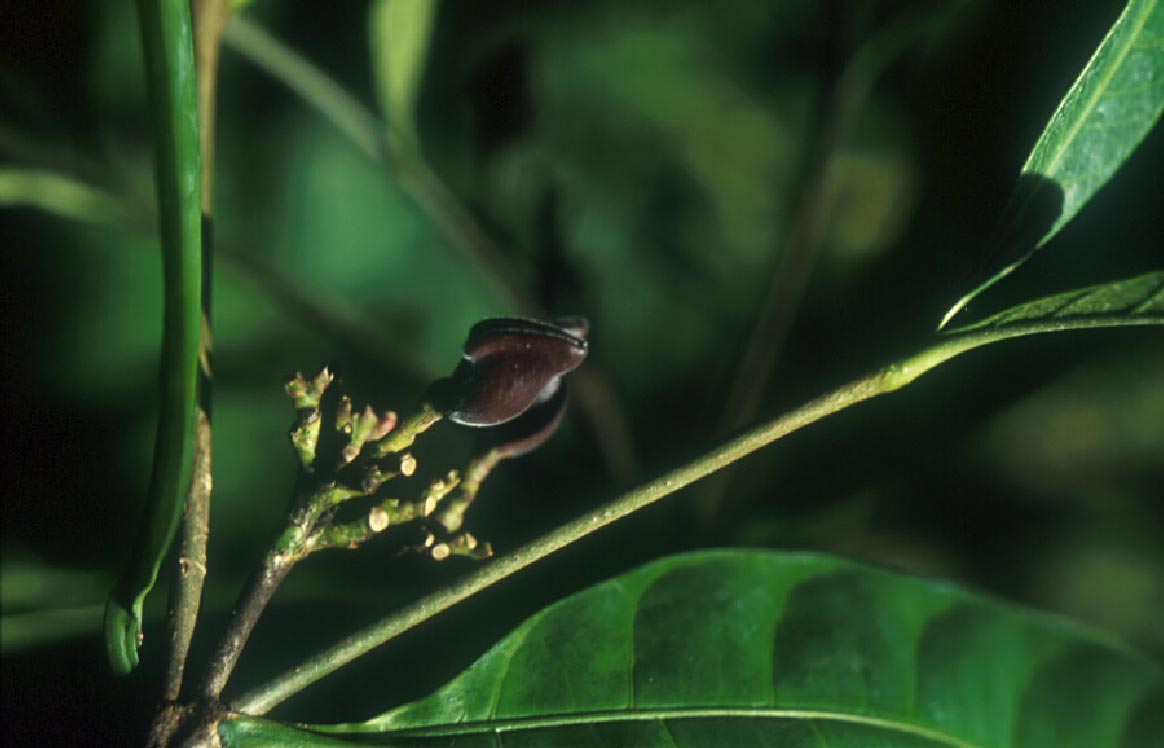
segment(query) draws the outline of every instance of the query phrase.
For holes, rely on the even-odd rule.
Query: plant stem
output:
[[[208,674],[201,689],[204,697],[214,700],[220,695],[234,669],[254,627],[273,595],[300,557],[296,554],[274,549],[266,554],[259,572],[253,577],[240,603],[232,613],[230,625],[214,657]]]
[[[367,156],[378,162],[388,158],[388,146],[382,133],[383,123],[356,99],[311,63],[285,46],[261,27],[242,15],[236,15],[224,30],[223,38],[227,45],[289,88],[311,106],[321,113]]]
[[[213,481],[210,467],[211,455],[211,430],[206,414],[200,407],[197,412],[193,477],[183,517],[182,532],[182,544],[176,571],[177,575],[171,616],[171,645],[162,697],[164,702],[176,702],[181,694],[185,667],[197,620],[207,568],[207,543],[209,531],[209,507]]]
[[[266,294],[287,313],[324,339],[335,341],[346,346],[363,360],[383,371],[405,376],[417,383],[425,383],[440,375],[420,360],[404,339],[394,333],[391,325],[368,323],[340,299],[301,286],[275,267],[256,258],[255,253],[220,242],[217,247],[220,257],[240,275],[256,285],[258,292]]]
[[[203,168],[203,213],[208,216],[213,215],[216,93],[218,75],[218,63],[223,31],[230,16],[230,8],[227,0],[194,0],[195,48],[197,66],[200,127],[201,138],[200,142]]]
[[[166,677],[163,689],[163,700],[173,702],[180,698],[187,658],[195,630],[207,571],[207,547],[211,498],[213,487],[212,414],[212,308],[214,144],[214,120],[218,54],[221,44],[221,32],[230,11],[225,0],[197,0],[193,3],[194,43],[198,89],[199,145],[201,168],[202,257],[201,320],[199,362],[198,402],[195,421],[193,470],[182,522],[182,538],[171,618],[171,646]]]
[[[460,581],[423,599],[367,628],[348,637],[263,687],[244,695],[232,704],[238,711],[254,715],[262,715],[290,696],[376,647],[558,550],[706,476],[778,439],[826,416],[873,397],[900,388],[921,374],[977,344],[962,340],[937,346],[914,358],[846,385],[802,407],[731,440],[689,464],[672,471],[625,494],[595,511],[589,513],[480,568]]]
[[[939,365],[967,351],[999,341],[1040,333],[1127,326],[1164,324],[1164,317],[1147,315],[1141,319],[1113,318],[1072,318],[970,332],[943,341],[915,355],[841,387],[801,407],[734,438],[693,461],[631,491],[589,513],[476,570],[457,583],[436,592],[354,634],[266,684],[231,702],[234,710],[251,715],[262,715],[289,697],[382,644],[562,548],[709,475],[775,441],[825,417],[872,398],[898,390]]]
[[[137,666],[144,599],[153,587],[181,519],[192,469],[201,319],[198,306],[201,295],[201,174],[195,76],[190,12],[185,0],[139,0],[137,4],[142,37],[150,116],[154,130],[156,177],[162,251],[164,292],[161,397],[148,501],[127,567],[116,584],[106,609],[105,637],[112,667],[119,672],[127,672]]]
[[[796,316],[823,244],[824,230],[833,207],[828,204],[828,174],[840,148],[848,137],[878,77],[893,61],[953,12],[945,7],[924,14],[906,10],[905,15],[863,42],[845,63],[830,92],[819,132],[807,154],[801,183],[793,192],[798,195],[790,224],[782,240],[780,260],[756,315],[756,322],[727,393],[717,430],[721,434],[730,433],[754,419]],[[699,501],[698,510],[705,522],[719,513],[729,492],[732,471],[725,471],[710,481]]]

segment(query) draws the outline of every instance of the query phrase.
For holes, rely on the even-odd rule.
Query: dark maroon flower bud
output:
[[[570,317],[553,324],[518,318],[496,318],[483,320],[472,327],[464,347],[464,358],[451,377],[435,382],[428,394],[429,401],[449,419],[459,424],[481,427],[495,426],[513,420],[537,404],[548,402],[559,392],[562,376],[576,368],[586,358],[588,325],[581,317]]]
[[[567,404],[567,388],[564,381],[557,389],[554,395],[544,402],[536,403],[518,417],[495,428],[486,430],[483,435],[483,443],[496,454],[497,459],[508,459],[522,456],[540,447],[554,434],[564,418]]]

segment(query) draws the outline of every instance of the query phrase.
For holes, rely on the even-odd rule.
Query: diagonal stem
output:
[[[337,643],[332,647],[233,702],[233,709],[251,715],[263,715],[279,703],[366,653],[466,599],[564,547],[723,468],[785,436],[853,405],[900,389],[941,364],[965,352],[1000,341],[1049,332],[1164,324],[1164,313],[1112,314],[1102,303],[1089,313],[1076,317],[1025,320],[1015,323],[986,320],[987,325],[1006,325],[966,331],[934,345],[917,354],[847,384],[784,415],[737,436],[691,462],[637,488],[473,572],[460,581],[422,599]],[[1156,289],[1149,288],[1146,297],[1154,300]],[[1132,279],[1143,284],[1147,278]]]
[[[755,418],[807,288],[823,244],[825,226],[829,218],[828,175],[839,150],[851,132],[875,82],[889,64],[936,25],[958,10],[944,7],[923,14],[909,13],[862,43],[846,61],[828,96],[820,131],[807,155],[791,223],[781,243],[781,258],[756,315],[756,321],[728,392],[717,429],[722,434],[737,430]],[[700,514],[708,520],[718,514],[727,495],[733,471],[725,471],[709,483],[699,503]]]
[[[478,569],[453,585],[428,596],[350,636],[268,683],[232,702],[234,710],[260,716],[299,691],[373,649],[562,548],[713,473],[791,433],[860,402],[900,389],[927,371],[964,352],[997,340],[1045,331],[1028,327],[969,335],[941,343],[913,357],[852,382],[785,415],[735,437],[692,462],[628,492],[600,508],[581,517]]]
[[[171,614],[171,646],[162,699],[175,702],[181,695],[186,663],[196,626],[207,570],[207,547],[213,477],[212,428],[211,424],[212,376],[211,361],[212,339],[212,286],[213,248],[214,120],[218,54],[222,29],[230,12],[226,0],[197,0],[192,4],[195,59],[198,89],[199,145],[201,160],[202,261],[201,324],[199,359],[198,401],[194,426],[194,448],[193,471],[183,514],[181,540]]]

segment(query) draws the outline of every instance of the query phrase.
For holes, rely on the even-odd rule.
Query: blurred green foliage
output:
[[[893,21],[935,13],[927,2],[637,2],[440,4],[415,106],[419,149],[503,250],[504,260],[549,313],[585,313],[593,324],[591,367],[605,377],[629,426],[641,478],[713,444],[726,393],[812,176],[836,84],[856,49]],[[525,615],[571,591],[671,550],[739,544],[827,548],[966,583],[1103,625],[1161,656],[1164,606],[1164,445],[1159,332],[1129,331],[1014,343],[976,354],[906,392],[845,414],[742,463],[714,515],[701,514],[701,485],[589,541],[415,635],[386,661],[415,675],[366,696],[353,692],[363,669],[299,702],[305,719],[351,718],[350,709],[423,694],[466,664]],[[3,507],[5,732],[19,742],[55,692],[112,742],[148,711],[104,676],[98,621],[21,635],[8,616],[90,609],[122,555],[146,484],[154,418],[161,298],[138,45],[130,3],[39,3],[3,24],[0,121],[6,428],[9,444]],[[276,531],[295,475],[283,378],[334,362],[357,401],[408,412],[429,378],[451,371],[470,323],[511,310],[400,186],[317,113],[227,48],[221,66],[216,175],[215,479],[206,637],[213,638],[238,584]],[[993,3],[939,13],[871,84],[826,160],[823,233],[760,409],[769,415],[920,346],[965,285],[1028,150],[1065,89],[1113,19],[1112,8]],[[389,543],[314,561],[281,592],[239,670],[249,684],[465,569],[391,557]],[[1157,127],[1107,188],[1033,261],[999,289],[997,303],[1138,273],[1158,265],[1164,218],[1156,205],[1164,139]],[[552,444],[490,477],[468,523],[502,551],[612,495],[618,487],[595,446],[602,437],[576,409]],[[255,3],[244,11],[370,107],[377,98],[364,5]],[[464,457],[471,434],[441,425],[420,460],[435,471]],[[34,200],[8,174],[55,173],[96,189]],[[53,594],[25,598],[15,572]]]

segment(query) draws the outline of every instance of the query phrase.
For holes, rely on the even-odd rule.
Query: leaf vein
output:
[[[735,718],[804,720],[866,726],[932,741],[947,748],[990,748],[934,728],[906,723],[890,718],[807,709],[779,709],[763,707],[720,708],[666,707],[632,711],[597,711],[580,714],[549,714],[484,722],[464,722],[395,731],[387,734],[402,737],[443,737],[478,734],[487,731],[497,733],[540,730],[573,726],[583,722],[589,725],[652,721],[662,725],[664,721]]]
[[[1050,174],[1057,168],[1068,146],[1076,137],[1080,128],[1106,90],[1107,86],[1131,50],[1134,40],[1145,25],[1154,3],[1144,2],[1140,16],[1129,23],[1129,28],[1125,29],[1121,39],[1113,41],[1125,13],[1131,11],[1132,5],[1127,6],[1124,11],[1103,40],[1077,80],[1075,85],[1086,78],[1094,70],[1106,45],[1111,41],[1113,45],[1121,44],[1123,48],[1114,50],[1114,54],[1108,58],[1108,63],[1102,70],[1098,70],[1101,80],[1097,81],[1090,94],[1082,104],[1081,113],[1070,126],[1046,164],[1043,173]],[[1052,124],[1061,115],[1073,100],[1071,93],[1076,90],[1074,85],[1052,117]],[[1030,164],[1030,159],[1023,170],[1025,172]]]

